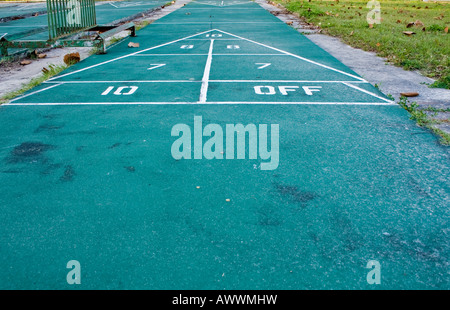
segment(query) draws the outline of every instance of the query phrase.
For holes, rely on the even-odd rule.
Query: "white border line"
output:
[[[79,102],[69,103],[13,103],[15,104],[6,103],[1,106],[53,106],[76,105],[169,105],[167,104],[181,105],[186,104],[191,105],[195,104],[208,105],[234,105],[232,104],[240,105],[269,104],[273,105],[274,104],[301,105],[357,105],[380,106],[396,106],[401,107],[396,104],[385,102],[371,103],[373,102],[247,102],[238,101],[234,102],[207,102],[203,103],[195,102],[88,102],[90,103],[85,102],[77,103]]]
[[[210,40],[210,45],[207,59],[204,71],[204,75],[203,75],[201,88],[199,102],[201,103],[205,103],[207,98],[208,85],[211,67],[212,59],[212,55],[214,42],[214,38]]]
[[[129,54],[122,56],[94,65],[59,76],[49,79],[49,81],[58,79],[76,73],[80,72],[112,62],[129,57],[138,55],[147,51],[151,50],[168,45],[194,37],[200,35],[215,31],[221,32],[228,35],[268,48],[274,50],[283,54],[291,56],[313,64],[324,68],[330,70],[346,75],[361,81],[368,82],[362,78],[346,72],[339,70],[317,62],[311,60],[288,52],[274,47],[235,35],[218,29],[212,29],[207,31],[202,32],[189,36],[166,43]],[[233,55],[232,53],[229,55]]]
[[[385,101],[389,103],[394,103],[393,101],[382,97],[373,93],[358,87],[354,85],[352,85],[347,82],[343,82],[341,83],[349,87],[353,88],[362,92],[370,95],[377,98]]]
[[[355,75],[336,69],[320,63],[311,60],[294,54],[288,52],[280,49],[269,46],[265,44],[261,43],[248,39],[217,29],[214,30],[219,31],[225,34],[233,36],[250,42],[277,51],[294,57],[305,61],[322,67],[331,70],[351,77],[362,81],[368,82],[364,79]]]
[[[53,85],[40,90],[29,93],[18,97],[11,100],[9,101],[12,102],[13,102],[17,100],[22,99],[29,96],[54,88],[61,85],[61,83],[59,83],[54,85]],[[2,105],[8,105],[6,104],[8,103],[4,104]]]
[[[155,46],[150,48],[144,49],[140,51],[115,58],[111,59],[107,61],[83,68],[69,73],[58,76],[55,77],[48,80],[49,81],[53,80],[67,76],[80,72],[84,71],[109,63],[125,58],[139,54],[149,50],[151,50],[168,45],[184,40],[188,39],[195,36],[207,33],[212,31],[214,30],[210,30],[202,32],[190,36],[179,39],[169,42]]]
[[[115,81],[107,80],[103,81],[46,81],[42,83],[46,83],[71,84],[79,84],[102,83],[194,83],[196,82],[201,84],[202,80],[121,80]],[[327,81],[305,80],[208,80],[209,82],[222,83],[255,83],[259,82],[270,83],[335,83],[340,84],[344,83],[371,84],[365,81]]]

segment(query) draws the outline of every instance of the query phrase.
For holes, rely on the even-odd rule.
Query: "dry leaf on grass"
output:
[[[449,28],[447,26],[444,30],[445,33],[448,33]]]
[[[31,61],[29,60],[23,60],[19,63],[22,65],[26,65],[31,64]]]
[[[43,53],[41,54],[37,54],[37,57],[40,59],[44,58],[48,55]]]
[[[414,25],[418,27],[423,26],[424,26],[424,23],[422,21],[418,20],[417,19],[414,23]]]
[[[47,68],[43,67],[42,71],[44,74],[49,72],[49,70]]]
[[[373,24],[370,24],[368,25],[371,30],[373,28]]]
[[[410,31],[403,31],[403,35],[404,34],[408,36],[411,36],[417,33]]]

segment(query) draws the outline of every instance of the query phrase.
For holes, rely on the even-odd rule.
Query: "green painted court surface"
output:
[[[2,208],[0,278],[3,289],[420,289],[449,289],[449,149],[439,145],[432,134],[417,127],[404,110],[392,103],[374,87],[307,39],[252,2],[240,1],[195,1],[150,25],[109,50],[106,55],[95,55],[70,68],[61,74],[0,108],[0,204]],[[225,128],[227,124],[279,124],[279,164],[276,170],[260,170],[263,159],[173,159],[171,152],[173,142],[172,127],[184,123],[194,129],[194,116],[202,116],[203,126],[217,124]],[[369,285],[366,280],[368,260],[378,260],[381,265],[381,285]],[[68,285],[66,263],[77,259],[81,265],[81,285]],[[139,48],[127,48],[129,41],[141,43]]]
[[[96,4],[96,11],[97,23],[100,25],[106,25],[118,22],[128,17],[133,16],[160,6],[168,2],[164,0],[152,0],[148,1],[130,0],[124,0],[126,1],[110,2],[103,3],[101,2]],[[0,36],[15,34],[32,30],[38,27],[43,27],[47,26],[48,18],[46,14],[45,14],[34,17],[29,17],[24,19],[14,20],[2,23],[0,23]],[[40,7],[38,3],[30,5],[32,7],[28,9],[24,9],[24,4],[16,4],[17,9],[0,8],[0,18],[17,14],[16,10],[28,13]],[[48,30],[44,30],[44,31],[21,38],[23,40],[44,40],[48,39]],[[44,10],[46,10],[44,2]]]

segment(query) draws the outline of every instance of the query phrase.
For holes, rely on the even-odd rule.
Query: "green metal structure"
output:
[[[67,47],[96,47],[99,53],[106,53],[106,39],[111,36],[117,33],[125,30],[129,30],[131,36],[135,36],[135,26],[132,22],[115,26],[107,26],[97,25],[96,21],[95,0],[46,0],[47,6],[48,26],[4,36],[0,38],[0,51],[3,56],[8,56],[8,48],[21,49],[25,48],[31,50],[42,48]],[[49,35],[47,40],[36,40],[30,39],[33,35],[47,30]]]

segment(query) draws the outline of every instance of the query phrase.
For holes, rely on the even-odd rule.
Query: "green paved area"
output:
[[[0,21],[9,18],[19,16],[25,16],[37,13],[42,13],[46,12],[46,5],[45,0],[44,2],[30,3],[0,2]]]
[[[416,126],[406,112],[334,58],[254,3],[246,1],[200,1],[195,1],[157,21],[110,49],[107,54],[90,57],[21,97],[0,107],[0,203],[2,207],[0,288],[72,289],[449,289],[449,149],[438,144],[436,137]],[[261,148],[261,125],[269,124],[269,145],[276,151],[276,136],[279,140],[278,164],[275,170],[262,170],[265,160],[260,149],[256,158],[250,160],[251,146],[246,145],[245,159],[206,159],[203,153],[198,160],[198,143],[206,145],[213,139],[206,132],[207,124],[216,124],[215,137],[230,124],[255,124],[260,130],[258,136]],[[178,137],[173,128],[183,123],[192,129],[192,143],[187,150],[193,159],[175,158],[171,152]],[[67,264],[72,259],[81,263],[81,285],[70,285],[66,283]],[[369,285],[366,281],[368,260],[377,260],[381,266],[381,285]],[[221,148],[219,141],[215,145],[216,158],[232,149],[239,152],[239,143],[225,144]],[[140,48],[133,49],[126,47],[130,41],[140,43]]]
[[[96,4],[97,23],[100,25],[112,24],[123,19],[149,10],[153,8],[158,7],[168,2],[165,0],[127,0],[127,1],[100,3]],[[15,20],[3,23],[0,23],[0,38],[6,34],[10,35],[35,29],[38,27],[46,27],[48,22],[47,19],[47,14],[34,17],[30,17],[23,19]],[[48,39],[48,32],[46,29],[45,31],[21,38],[24,40],[44,40]]]

